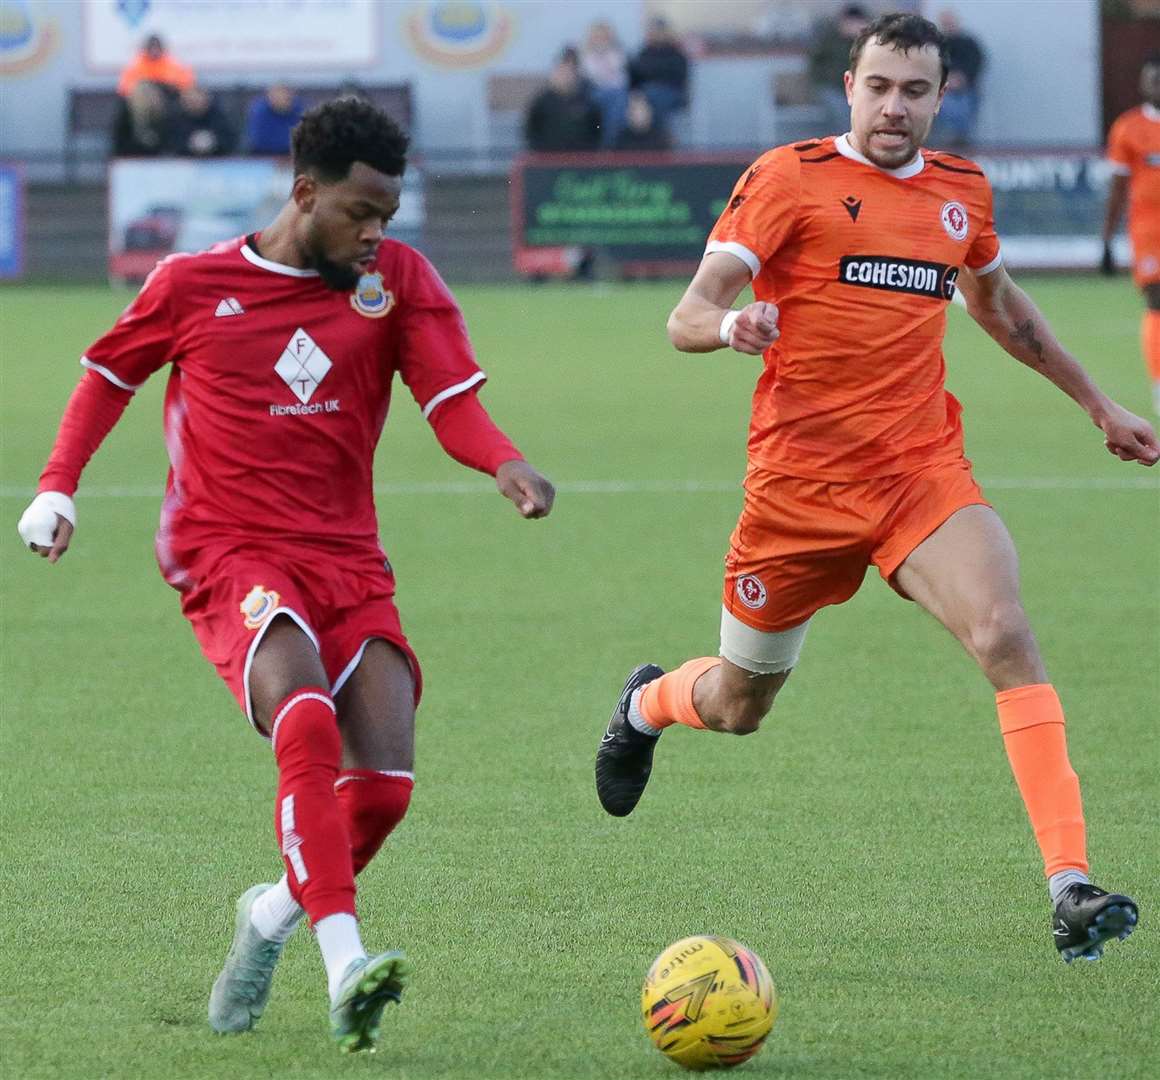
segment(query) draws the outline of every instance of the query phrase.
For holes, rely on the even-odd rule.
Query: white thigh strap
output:
[[[808,619],[797,626],[779,632],[766,632],[754,629],[739,620],[723,606],[720,636],[720,655],[730,662],[755,674],[774,674],[787,671],[795,666],[800,656],[809,623]]]

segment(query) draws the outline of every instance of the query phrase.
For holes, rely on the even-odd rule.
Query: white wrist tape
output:
[[[26,546],[52,547],[57,527],[57,514],[75,527],[76,521],[76,510],[73,500],[62,492],[40,492],[25,510],[18,523],[18,532]]]
[[[740,311],[734,310],[730,310],[723,317],[720,325],[719,336],[722,344],[729,346],[732,329],[740,314]]]

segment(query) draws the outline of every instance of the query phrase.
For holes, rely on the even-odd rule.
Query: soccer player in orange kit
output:
[[[1058,341],[1033,303],[1005,272],[992,220],[991,190],[979,166],[958,156],[920,149],[939,107],[947,72],[944,40],[935,25],[917,15],[881,16],[854,40],[845,84],[852,112],[850,133],[772,149],[743,174],[713,232],[696,275],[668,321],[669,338],[681,352],[708,352],[725,346],[766,359],[753,399],[744,507],[727,554],[719,656],[694,659],[667,674],[651,663],[631,672],[596,754],[596,787],[604,810],[619,817],[633,811],[648,780],[657,737],[671,724],[741,734],[755,732],[798,659],[810,619],[820,608],[850,599],[871,562],[898,593],[920,604],[954,634],[995,687],[1000,731],[1044,860],[1054,911],[1053,940],[1065,960],[1100,957],[1106,940],[1129,935],[1138,918],[1135,901],[1090,884],[1079,785],[1067,755],[1063,712],[1019,599],[1017,556],[1010,535],[975,483],[964,452],[959,403],[945,390],[944,313],[958,283],[973,318],[1011,354],[1056,384],[1085,410],[1118,458],[1150,465],[1160,458],[1160,444],[1150,426],[1109,399]],[[757,300],[737,311],[730,306],[750,282]]]
[[[1111,244],[1127,203],[1132,248],[1134,280],[1142,291],[1147,305],[1142,324],[1142,347],[1151,382],[1153,409],[1160,416],[1160,55],[1153,55],[1146,60],[1141,70],[1140,87],[1143,104],[1124,113],[1115,121],[1109,133],[1107,155],[1112,171],[1103,235],[1104,247],[1102,270],[1110,275],[1115,270]]]

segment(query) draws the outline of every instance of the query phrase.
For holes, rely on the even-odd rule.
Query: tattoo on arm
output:
[[[1012,336],[1013,341],[1018,345],[1024,347],[1034,355],[1036,363],[1041,366],[1046,365],[1046,359],[1043,354],[1043,345],[1036,336],[1034,322],[1030,318],[1016,324]]]

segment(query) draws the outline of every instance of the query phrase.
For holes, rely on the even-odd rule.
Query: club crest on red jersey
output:
[[[965,240],[969,230],[969,224],[967,212],[964,206],[959,201],[949,201],[943,204],[940,214],[941,221],[946,231],[951,238],[957,241]]]
[[[393,308],[395,301],[392,292],[384,289],[382,274],[378,271],[361,276],[355,289],[350,298],[351,306],[361,314],[370,318],[382,318]]]
[[[275,591],[265,589],[261,584],[255,584],[239,605],[239,609],[244,618],[244,624],[247,629],[258,630],[278,607],[280,602],[280,595]]]
[[[767,599],[767,592],[763,583],[756,575],[747,574],[738,578],[736,582],[736,592],[739,599],[746,607],[755,610],[764,606]]]

